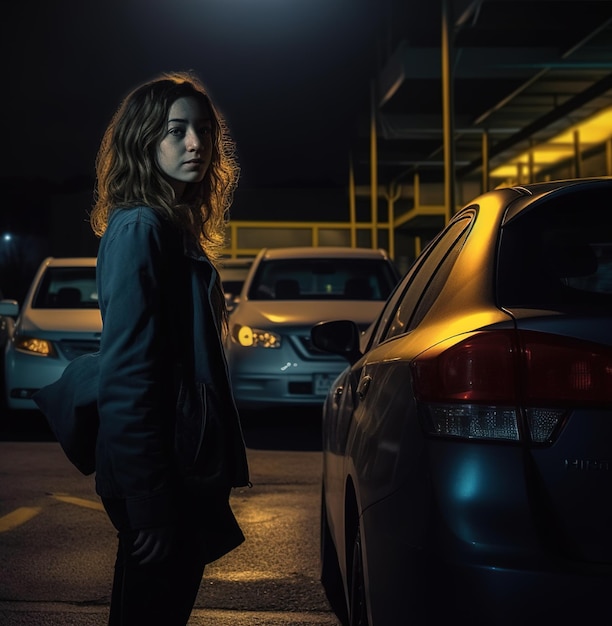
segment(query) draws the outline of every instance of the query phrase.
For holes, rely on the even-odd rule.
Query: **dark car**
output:
[[[1,355],[6,344],[10,339],[14,325],[14,318],[16,315],[17,304],[15,300],[4,299],[2,296],[2,292],[0,290],[0,353]]]
[[[536,184],[487,192],[462,209],[417,259],[364,336],[350,320],[321,323],[310,331],[314,346],[346,357],[351,364],[333,384],[323,407],[322,580],[333,605],[346,624],[377,626],[463,623],[472,625],[612,623],[612,431],[612,179],[587,179]]]
[[[4,389],[4,360],[3,356],[5,348],[11,337],[13,332],[18,306],[16,300],[4,299],[1,289],[0,292],[0,413],[4,414],[6,411],[6,405]]]
[[[238,303],[241,290],[254,258],[248,257],[247,258],[227,259],[222,259],[219,265],[219,272],[225,297],[227,309],[230,313],[234,310]]]

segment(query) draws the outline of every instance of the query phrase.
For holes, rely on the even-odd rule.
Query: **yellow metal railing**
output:
[[[262,247],[309,246],[320,247],[334,245],[350,247],[357,247],[357,231],[371,232],[375,226],[382,230],[389,230],[389,223],[380,222],[375,225],[371,222],[317,222],[295,221],[251,221],[233,220],[228,223],[228,247],[223,251],[228,258],[237,258],[256,255]]]
[[[371,203],[370,219],[366,221],[356,221],[356,197],[367,197],[372,195],[372,189],[355,187],[351,167],[348,199],[349,219],[345,221],[322,222],[300,221],[276,221],[230,220],[227,226],[227,240],[229,244],[224,251],[225,257],[234,258],[254,256],[264,247],[281,247],[310,246],[317,247],[332,246],[385,248],[392,259],[396,259],[395,240],[396,231],[417,217],[445,216],[445,206],[440,204],[422,204],[420,179],[418,173],[414,175],[412,189],[397,184],[388,188],[378,188],[378,199],[386,200],[386,221],[378,218],[378,204]],[[402,198],[412,198],[412,207],[396,216],[395,211],[396,202]],[[417,233],[414,240],[414,249],[411,256],[417,256],[421,247],[420,238]],[[383,232],[386,236],[386,245],[379,242]]]

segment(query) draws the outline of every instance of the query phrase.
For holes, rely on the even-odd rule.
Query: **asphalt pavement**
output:
[[[235,491],[232,504],[249,540],[228,555],[208,567],[188,626],[340,626],[326,600],[318,576],[318,531],[320,486],[320,429],[317,416],[281,414],[247,418],[245,432],[254,488]],[[112,567],[114,535],[102,511],[97,510],[91,477],[83,477],[70,466],[57,445],[42,426],[34,433],[32,424],[41,423],[35,415],[17,417],[12,429],[3,429],[0,446],[0,510],[0,544],[0,626],[106,626],[110,587],[109,571]],[[11,531],[12,513],[32,509],[34,517]]]
[[[64,605],[44,603],[37,606],[33,609],[31,603],[3,603],[0,612],[0,625],[5,626],[83,626],[105,626],[108,613],[108,607],[76,607],[72,610]],[[315,613],[309,612],[261,612],[210,610],[195,609],[187,626],[338,626],[338,620],[328,612]]]

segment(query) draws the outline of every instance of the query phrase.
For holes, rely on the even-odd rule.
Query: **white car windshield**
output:
[[[260,264],[249,290],[248,298],[252,300],[362,300],[385,301],[395,285],[397,279],[390,264],[381,260],[330,258],[328,259],[289,259],[264,261]]]
[[[84,309],[99,308],[96,281],[96,269],[94,265],[90,267],[51,267],[47,269],[33,300],[32,308],[37,309],[61,308]]]

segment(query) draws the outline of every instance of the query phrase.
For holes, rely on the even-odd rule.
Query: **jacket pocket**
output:
[[[203,383],[195,383],[190,387],[181,381],[177,401],[175,432],[175,450],[179,467],[183,474],[193,476],[204,482],[221,483],[225,482],[226,440],[221,414],[212,389]]]

